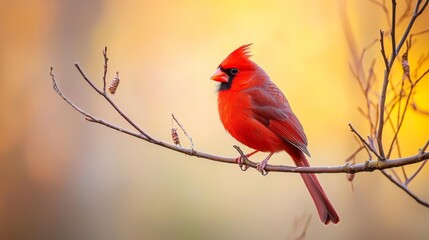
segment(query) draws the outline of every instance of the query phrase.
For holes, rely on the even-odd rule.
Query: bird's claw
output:
[[[239,166],[242,171],[246,171],[249,167],[246,165],[241,164],[240,166],[239,164]]]
[[[239,166],[242,171],[246,171],[249,167],[248,166],[244,164],[244,158],[241,156],[237,158],[236,157],[235,161]]]
[[[262,161],[258,163],[257,162],[256,169],[264,176],[265,176],[269,173],[265,170],[266,164],[267,166],[267,161],[263,160],[265,161]]]

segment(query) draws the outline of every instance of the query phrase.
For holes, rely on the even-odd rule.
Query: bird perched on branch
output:
[[[262,172],[271,156],[276,152],[285,151],[290,155],[296,166],[308,168],[309,164],[305,155],[310,156],[307,146],[307,139],[302,126],[292,110],[287,100],[281,91],[270,79],[263,69],[249,59],[249,47],[251,43],[240,47],[227,56],[221,63],[211,79],[219,82],[218,95],[218,109],[221,120],[226,130],[237,140],[247,146],[257,150],[245,156],[249,157],[258,151],[270,153],[267,158],[257,164],[257,169]],[[314,174],[300,174],[316,206],[321,221],[326,224],[339,222],[339,218],[334,208],[330,202]],[[237,162],[242,164],[242,157],[238,157]]]

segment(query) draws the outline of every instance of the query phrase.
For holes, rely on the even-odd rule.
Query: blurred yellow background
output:
[[[120,72],[121,83],[113,100],[151,135],[170,142],[171,113],[175,114],[191,135],[198,150],[225,156],[238,156],[232,145],[237,142],[225,132],[218,118],[217,108],[216,83],[208,79],[226,55],[242,44],[252,43],[252,59],[265,69],[272,79],[285,93],[306,131],[312,156],[311,165],[340,165],[358,147],[346,124],[353,123],[364,135],[368,126],[357,110],[364,99],[349,69],[351,57],[342,28],[341,1],[182,1],[31,1],[19,0],[0,2],[0,82],[0,239],[285,239],[294,235],[294,221],[301,216],[311,214],[312,219],[307,232],[307,239],[416,239],[428,235],[429,209],[420,206],[378,172],[357,174],[354,181],[354,193],[344,174],[323,174],[318,177],[341,217],[341,223],[335,226],[325,226],[319,221],[316,210],[299,175],[272,173],[265,177],[253,170],[242,172],[238,167],[185,156],[150,144],[86,121],[54,93],[48,73],[51,65],[65,95],[86,111],[131,129],[82,79],[72,64],[78,61],[91,79],[100,85],[103,68],[102,50],[107,44],[110,63],[108,78],[113,79],[115,70]],[[378,37],[378,29],[388,29],[385,18],[380,9],[368,1],[349,1],[347,8],[349,18],[359,49]],[[415,154],[429,137],[428,118],[413,113],[402,138],[404,154]],[[427,167],[410,186],[423,199],[429,199]],[[428,36],[419,41],[410,58],[414,62],[429,45]],[[271,162],[277,164],[292,164],[285,153],[278,153]],[[416,31],[424,29],[429,19],[427,11],[416,25]],[[380,64],[379,47],[375,46],[368,54],[369,59],[377,57]],[[428,96],[420,94],[421,107],[429,108]],[[429,85],[423,82],[420,91],[424,93]],[[266,155],[258,154],[252,160],[263,159]],[[381,80],[383,68],[379,68],[377,74]],[[404,2],[398,1],[398,8],[403,9]],[[181,134],[182,143],[187,144],[186,138]]]

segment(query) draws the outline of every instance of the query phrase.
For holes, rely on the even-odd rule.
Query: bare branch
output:
[[[390,145],[387,156],[389,158],[394,146],[394,144],[396,141],[398,137],[398,135],[400,131],[404,121],[409,104],[410,99],[412,94],[412,91],[415,85],[413,85],[407,97],[404,109],[401,115],[399,120],[398,125],[393,138]]]
[[[103,79],[102,77],[103,81],[103,92],[105,95],[106,91],[106,78],[108,67],[108,63],[107,50],[107,46],[105,46],[105,49],[104,47],[102,54],[103,52],[104,60],[104,66]]]
[[[355,137],[359,138],[359,142],[364,148],[359,148],[347,158],[348,161],[355,160],[356,155],[363,149],[367,151],[371,160],[371,155],[376,155],[379,161],[390,161],[393,149],[397,149],[397,156],[402,159],[401,146],[399,140],[399,136],[410,105],[415,111],[425,114],[426,112],[419,109],[413,99],[416,90],[416,86],[429,72],[428,68],[422,75],[418,77],[420,68],[429,57],[429,53],[420,57],[411,77],[411,72],[410,65],[408,61],[408,52],[411,46],[415,41],[414,37],[423,34],[429,33],[428,29],[415,33],[411,34],[411,30],[416,20],[428,5],[429,0],[406,1],[405,9],[397,21],[397,5],[396,0],[391,0],[391,13],[386,4],[386,0],[369,0],[382,9],[385,15],[390,29],[385,31],[380,30],[378,42],[379,42],[381,55],[384,65],[384,75],[382,83],[382,87],[380,91],[375,90],[376,82],[376,74],[374,70],[374,60],[372,60],[369,70],[368,78],[365,76],[364,63],[364,56],[366,51],[373,46],[374,41],[362,50],[360,57],[357,56],[357,50],[355,40],[350,29],[350,25],[346,16],[342,16],[344,30],[352,56],[353,64],[352,73],[358,82],[361,89],[366,100],[366,109],[359,107],[358,110],[368,122],[370,127],[370,133],[366,140],[350,125]],[[407,186],[425,166],[424,160],[417,170],[408,178],[405,165],[401,166],[402,174],[404,178],[404,183],[397,173],[395,168],[390,169],[393,175],[388,174],[386,170],[382,170],[383,174],[417,201],[427,206],[419,197],[410,191]],[[392,76],[392,68],[397,60],[404,43],[406,43],[406,50],[402,57],[402,64],[403,74],[402,81],[395,81],[396,77]],[[383,132],[386,124],[390,125],[393,137],[389,140],[390,145],[386,155],[383,145]],[[400,33],[400,37],[397,43],[398,25],[409,20],[404,31]],[[391,50],[391,54],[387,53],[385,45],[387,38],[390,42]],[[372,99],[375,97],[379,98],[377,102]],[[425,153],[425,150],[419,153]]]
[[[397,26],[398,26],[408,17],[412,14],[412,0],[406,0],[406,8],[401,16],[397,22]]]
[[[339,166],[302,167],[296,167],[280,165],[267,165],[265,169],[268,172],[279,172],[302,173],[347,173],[368,172],[396,167],[408,164],[414,164],[429,159],[429,152],[409,157],[390,160],[386,161],[370,160],[360,164],[347,164]],[[88,121],[102,125],[112,129],[163,147],[175,151],[183,153],[187,155],[224,163],[237,164],[234,158],[223,157],[198,151],[193,149],[184,148],[155,139],[149,139],[144,135],[140,133],[130,131],[93,116],[87,113],[78,107],[67,98],[58,87],[52,68],[50,74],[55,92],[74,109],[81,114],[85,116]],[[244,164],[249,167],[257,169],[256,168],[257,163],[251,161],[246,158]]]
[[[412,109],[418,113],[425,115],[429,115],[429,110],[425,110],[417,106],[417,105],[414,101],[411,105]]]
[[[429,139],[425,144],[419,151],[420,155],[424,154],[426,151],[426,150],[429,146]]]
[[[355,152],[352,153],[345,161],[345,162],[349,162],[355,159],[357,154],[361,152],[365,147],[362,145],[357,149],[356,148]]]
[[[392,0],[392,13],[391,30],[391,34],[392,50],[392,54],[397,54],[396,45],[396,4],[397,6],[396,0]]]
[[[103,91],[99,90],[92,82],[92,81],[89,80],[81,68],[78,62],[77,62],[74,64],[77,69],[80,73],[86,82],[99,94],[103,96]]]
[[[415,84],[418,84],[429,72],[429,68],[416,80]]]
[[[392,24],[389,21],[389,12],[386,6],[385,0],[381,0],[383,1],[381,2],[375,0],[371,0],[369,1],[380,7],[384,13],[385,16],[387,20],[388,24]]]
[[[384,176],[385,176],[393,183],[405,192],[412,198],[417,202],[422,205],[426,207],[429,207],[429,202],[427,202],[423,200],[412,192],[409,189],[406,185],[402,184],[394,179],[391,175],[390,175],[384,170],[381,171]]]
[[[396,58],[404,43],[408,37],[411,30],[418,16],[423,12],[427,5],[429,1],[426,0],[424,4],[420,9],[420,5],[423,0],[418,0],[415,8],[413,16],[412,16],[408,25],[405,31],[402,36],[400,41],[392,53],[385,70],[383,83],[380,100],[380,113],[378,129],[377,134],[377,141],[379,149],[380,154],[383,158],[385,158],[382,140],[383,134],[385,107],[386,96],[390,73],[394,62]],[[392,32],[394,31],[393,28],[396,25],[392,25]],[[382,40],[382,49],[384,48]],[[383,59],[385,56],[383,54]]]
[[[182,131],[186,136],[191,144],[191,149],[194,149],[194,144],[191,136],[189,135],[188,134],[182,125],[176,118],[174,114],[172,112],[172,118],[178,125],[181,129]]]
[[[80,63],[75,63],[75,66],[78,70],[87,83],[98,93],[103,96],[116,111],[131,125],[139,132],[149,141],[153,141],[154,139],[144,131],[136,124],[124,113],[123,113],[121,109],[118,108],[114,102],[113,102],[105,91],[103,92],[96,87],[90,79],[89,81],[89,79],[81,68],[79,64]],[[107,56],[104,57],[107,58]],[[107,60],[104,61],[107,62]]]
[[[425,165],[427,161],[426,159],[425,161],[423,161],[419,167],[409,179],[408,177],[404,184],[407,185],[412,181],[423,168]]]
[[[383,59],[386,69],[389,67],[389,63],[385,49],[384,42],[384,31],[380,30],[380,38],[381,52]]]
[[[377,156],[378,159],[381,159],[381,155],[380,157],[379,154],[375,151],[371,145],[367,143],[361,135],[355,130],[353,126],[349,123],[349,126],[351,130],[360,140],[368,150],[372,152],[375,156]]]

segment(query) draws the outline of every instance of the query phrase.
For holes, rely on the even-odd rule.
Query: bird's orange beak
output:
[[[223,83],[221,82],[228,82],[229,77],[228,76],[227,74],[223,72],[220,68],[218,68],[213,75],[212,75],[210,79]]]

